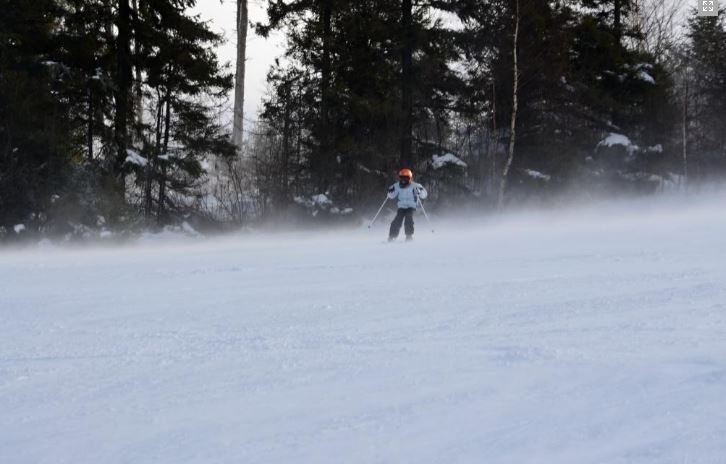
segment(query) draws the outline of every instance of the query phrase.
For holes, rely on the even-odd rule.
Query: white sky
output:
[[[257,35],[249,28],[247,42],[247,63],[245,83],[245,118],[248,123],[256,120],[266,88],[266,75],[275,58],[282,54],[283,50],[281,46],[283,38],[279,32],[273,35],[267,40]],[[229,63],[233,72],[236,54],[236,0],[199,0],[194,11],[200,13],[203,19],[211,21],[212,30],[223,33],[227,41],[219,50],[220,61]],[[250,22],[257,22],[264,21],[266,17],[266,0],[248,0]]]

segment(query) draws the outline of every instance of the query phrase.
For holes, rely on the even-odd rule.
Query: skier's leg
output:
[[[405,213],[405,209],[398,209],[396,216],[392,222],[390,226],[389,233],[389,239],[394,239],[398,237],[402,224],[404,220]]]
[[[405,217],[405,235],[410,238],[414,233],[414,224],[413,215],[415,211],[415,208],[410,208],[406,210]]]

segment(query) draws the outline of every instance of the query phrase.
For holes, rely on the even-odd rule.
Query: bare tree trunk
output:
[[[88,109],[87,116],[88,120],[87,131],[87,153],[89,161],[93,161],[93,155],[94,157],[93,149],[94,127],[94,112],[93,95],[93,91],[90,78],[87,83],[88,101]]]
[[[291,136],[289,107],[286,105],[284,114],[283,127],[282,154],[279,184],[279,189],[277,209],[279,211],[284,210],[286,206],[288,197],[288,170],[290,154],[290,142]]]
[[[513,39],[513,95],[511,119],[510,134],[508,153],[500,185],[498,201],[498,207],[500,210],[503,206],[509,173],[513,162],[516,139],[516,125],[518,106],[519,73],[518,62],[518,42],[520,19],[519,0],[516,1],[515,22],[515,29]]]
[[[437,150],[440,155],[443,154],[443,138],[441,120],[442,119],[437,116],[434,117],[435,123],[437,142]]]
[[[132,84],[132,69],[130,53],[131,31],[131,13],[128,0],[119,0],[116,22],[118,33],[116,40],[117,46],[115,106],[114,125],[114,136],[117,152],[113,170],[121,198],[125,198],[125,181],[124,164],[127,154],[128,136],[129,96]]]
[[[320,180],[319,189],[321,192],[325,192],[329,189],[330,184],[332,157],[331,149],[333,137],[330,135],[333,130],[330,117],[331,57],[332,25],[332,15],[333,11],[332,0],[324,0],[322,3],[322,12],[321,16],[322,26],[321,100],[321,126],[320,130],[321,146],[319,157]]]
[[[159,181],[159,188],[158,211],[157,220],[159,224],[163,223],[165,216],[166,190],[167,175],[168,159],[161,162],[161,171]],[[171,96],[167,93],[166,98],[164,131],[163,154],[168,155],[168,148],[170,136],[171,112]]]
[[[621,0],[614,0],[614,30],[615,36],[619,42],[622,36],[622,21],[621,23],[622,9]]]
[[[688,64],[686,64],[686,70],[684,80],[683,112],[682,113],[682,159],[683,165],[684,187],[685,191],[688,192],[688,162],[687,139],[688,103],[689,92],[688,71]]]
[[[411,166],[412,160],[413,105],[413,39],[412,0],[402,0],[402,27],[403,33],[401,86],[402,96],[402,112],[403,118],[401,131],[401,144],[400,163],[401,167]]]
[[[237,50],[234,103],[234,117],[233,140],[238,156],[242,155],[244,123],[244,101],[245,97],[244,93],[245,73],[246,47],[248,24],[248,7],[247,0],[237,0]]]
[[[161,92],[157,90],[157,106],[155,132],[155,141],[154,156],[150,156],[145,167],[146,174],[144,196],[144,209],[145,217],[150,218],[153,213],[153,189],[154,175],[156,160],[161,153],[162,129],[163,129],[162,122],[164,103]]]
[[[496,190],[496,179],[497,165],[496,161],[498,145],[497,123],[496,118],[497,118],[496,99],[496,81],[492,79],[492,136],[490,144],[490,159],[491,163],[490,172],[490,183],[489,192],[492,196]]]
[[[136,134],[138,141],[141,141],[142,135],[142,128],[144,120],[143,115],[143,101],[142,74],[140,65],[136,65],[135,68],[134,91],[134,98],[133,102],[135,118]],[[138,22],[140,14],[139,10],[138,0],[132,0],[132,6],[134,18]],[[134,52],[137,57],[141,54],[141,41],[135,36],[134,45]]]
[[[647,2],[651,0],[631,0],[631,5],[632,11],[630,17],[630,25],[631,29],[635,34],[634,40],[635,48],[639,53],[646,53],[648,48],[648,42],[650,33],[648,21],[653,17],[653,13],[649,11]]]

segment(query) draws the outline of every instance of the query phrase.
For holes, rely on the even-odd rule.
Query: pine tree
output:
[[[197,187],[204,173],[201,163],[205,157],[233,155],[234,148],[220,124],[216,120],[214,101],[222,98],[232,87],[232,76],[223,69],[212,49],[223,40],[198,18],[189,16],[187,10],[194,5],[195,1],[167,0],[141,1],[135,26],[138,40],[143,41],[143,53],[133,58],[145,77],[144,85],[151,96],[150,101],[153,112],[153,120],[146,129],[140,145],[136,148],[144,160],[139,163],[125,163],[135,172],[143,207],[147,217],[155,216],[160,223],[168,222],[170,210],[181,209]]]
[[[695,175],[703,177],[715,171],[722,172],[726,169],[726,53],[723,46],[726,41],[726,22],[722,10],[718,17],[697,17],[693,12],[688,22],[688,62],[693,71],[689,73],[690,81],[689,129],[690,135],[689,140],[693,154],[690,164]]]
[[[62,186],[71,165],[68,133],[71,125],[68,101],[60,97],[67,69],[57,60],[60,52],[57,41],[58,18],[63,13],[52,0],[0,2],[3,13],[0,17],[0,226],[8,227],[21,222],[36,221]]]
[[[273,88],[289,86],[287,79],[297,75],[305,78],[294,77],[311,86],[306,88],[295,86],[312,105],[302,136],[306,150],[301,163],[309,175],[311,193],[327,192],[342,202],[360,197],[360,191],[381,188],[386,176],[379,173],[397,171],[401,164],[425,166],[426,158],[444,138],[459,79],[450,66],[456,59],[454,36],[442,21],[432,19],[433,5],[384,2],[380,0],[333,0],[327,1],[272,2],[268,11],[269,22],[256,28],[265,35],[275,28],[285,28],[289,39],[285,65],[291,72],[280,69],[269,75]],[[276,92],[270,102],[275,106],[284,92]],[[268,116],[285,114],[278,112],[265,112]]]

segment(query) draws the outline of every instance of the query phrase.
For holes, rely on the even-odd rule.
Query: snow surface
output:
[[[371,231],[340,231],[328,234],[247,236],[148,243],[127,248],[84,250],[46,247],[32,251],[0,251],[0,463],[442,463],[725,463],[726,449],[726,223],[724,195],[704,200],[680,200],[671,206],[642,202],[628,209],[609,205],[573,213],[513,215],[476,225],[442,221],[433,213],[437,234],[426,233],[422,217],[414,243],[385,244],[386,223]]]

